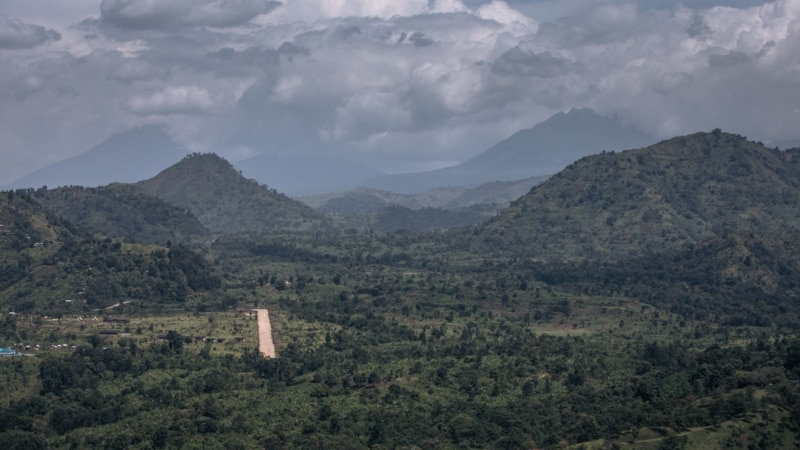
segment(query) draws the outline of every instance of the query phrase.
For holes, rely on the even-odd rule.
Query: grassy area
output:
[[[187,349],[198,349],[207,347],[216,354],[241,354],[242,350],[257,347],[258,343],[255,312],[249,309],[237,309],[226,312],[169,312],[157,314],[125,313],[123,304],[111,314],[65,315],[60,318],[21,316],[16,318],[20,335],[25,336],[20,342],[8,343],[21,351],[31,353],[68,351],[78,345],[86,345],[90,337],[98,338],[105,346],[116,345],[121,341],[132,342],[139,346],[147,346],[161,341],[169,331],[174,331],[185,337]]]

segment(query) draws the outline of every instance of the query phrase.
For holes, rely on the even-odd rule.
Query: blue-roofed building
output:
[[[15,350],[7,348],[4,348],[0,347],[0,357],[5,356],[17,356],[18,354]]]

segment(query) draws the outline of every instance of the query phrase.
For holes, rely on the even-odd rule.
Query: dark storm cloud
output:
[[[119,81],[127,84],[152,80],[166,80],[169,76],[169,69],[164,67],[151,64],[141,59],[131,59],[127,60],[123,60],[119,65],[115,67],[108,73],[107,78],[109,80]]]
[[[543,24],[536,35],[558,47],[573,47],[587,45],[610,45],[615,42],[627,40],[642,34],[648,34],[652,32],[654,23],[664,18],[664,14],[653,11],[640,11],[635,4],[624,4],[620,5],[603,5],[589,9],[582,14],[566,17],[551,23]]]
[[[268,13],[280,6],[280,2],[268,0],[161,0],[157,1],[145,0],[103,0],[100,6],[101,18],[103,22],[123,28],[134,29],[172,29],[191,26],[229,27],[244,24],[260,15]]]
[[[709,65],[712,67],[728,67],[748,63],[752,60],[748,55],[740,51],[735,51],[731,52],[728,52],[724,54],[712,55],[709,58]]]
[[[361,34],[361,29],[357,26],[352,25],[339,28],[332,35],[333,38],[348,42],[353,40]]]
[[[433,44],[434,43],[433,39],[420,32],[413,32],[408,38],[409,41],[413,43],[416,47],[425,47]]]
[[[250,47],[242,51],[238,51],[230,47],[225,47],[213,52],[207,53],[210,58],[219,60],[225,64],[264,66],[274,66],[278,64],[280,55],[278,51],[259,46],[255,47]]]
[[[61,34],[54,30],[37,25],[29,24],[13,18],[4,15],[0,15],[0,48],[13,49],[32,48],[50,41],[57,41],[61,39]]]
[[[690,37],[700,37],[706,35],[711,32],[711,29],[705,21],[704,17],[700,13],[695,13],[691,22],[687,30]]]
[[[501,56],[492,63],[491,70],[497,74],[507,76],[529,76],[543,78],[550,78],[562,76],[573,71],[580,70],[580,64],[553,55],[549,52],[536,53],[523,50],[517,46],[504,52]]]
[[[306,48],[298,46],[290,42],[283,42],[277,49],[267,48],[263,46],[252,46],[239,51],[229,47],[225,47],[207,54],[209,60],[216,62],[216,66],[213,70],[216,75],[220,77],[255,75],[262,76],[273,76],[282,61],[291,63],[297,57],[310,56],[310,51]]]

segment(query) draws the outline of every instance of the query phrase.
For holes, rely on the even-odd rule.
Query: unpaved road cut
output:
[[[276,354],[275,348],[272,337],[270,317],[267,309],[257,309],[257,317],[259,341],[259,351],[264,357],[275,358]]]

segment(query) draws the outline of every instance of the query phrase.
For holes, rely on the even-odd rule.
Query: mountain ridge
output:
[[[476,231],[477,248],[502,250],[527,249],[530,257],[573,259],[585,256],[591,258],[621,258],[666,251],[721,235],[727,230],[737,232],[783,233],[800,227],[800,218],[796,210],[796,199],[800,197],[800,178],[796,154],[764,147],[743,137],[716,130],[670,139],[646,148],[584,157],[516,201],[506,210]]]
[[[637,148],[654,143],[655,139],[632,127],[623,124],[618,118],[602,116],[589,109],[573,109],[568,112],[558,113],[528,129],[521,130],[476,156],[458,165],[427,172],[397,174],[370,180],[365,186],[378,189],[403,193],[415,193],[439,187],[454,186],[473,188],[488,182],[518,180],[536,176],[552,175],[581,157],[607,150],[617,151]]]
[[[168,134],[165,127],[157,125],[149,125],[124,131],[111,136],[83,153],[36,170],[3,187],[5,189],[74,186],[95,187],[118,182],[131,183],[151,177],[164,168],[177,162],[188,152],[177,144]]]
[[[574,109],[568,112],[558,113],[531,128],[519,131],[480,154],[458,165],[432,171],[391,175],[339,158],[329,156],[259,155],[233,163],[247,177],[291,195],[307,195],[351,189],[360,186],[400,193],[419,193],[430,189],[447,187],[474,188],[489,182],[503,182],[550,175],[582,156],[604,150],[621,150],[640,146],[655,140],[615,118],[601,116],[588,109]],[[148,125],[123,131],[113,135],[83,153],[39,169],[3,187],[5,189],[73,186],[96,187],[120,182],[133,183],[150,178],[179,161],[189,152],[172,139],[163,125]]]

